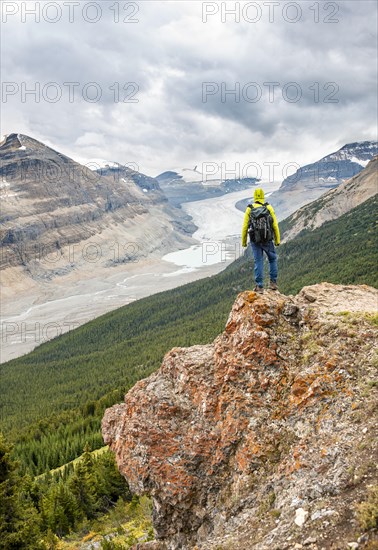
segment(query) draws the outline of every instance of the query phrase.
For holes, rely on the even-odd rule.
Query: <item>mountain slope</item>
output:
[[[102,224],[109,213],[119,211],[130,219],[147,210],[141,203],[143,195],[131,181],[125,186],[116,186],[107,178],[102,179],[83,166],[32,138],[17,134],[10,134],[0,148],[2,185],[1,244],[6,250],[2,257],[5,262],[2,267],[17,265],[33,258],[33,253],[37,242],[44,255],[69,243],[78,242],[96,233],[95,224]]]
[[[114,161],[110,162],[99,159],[92,159],[89,164],[94,165],[94,171],[101,176],[111,176],[114,180],[123,181],[131,180],[146,193],[153,191],[156,193],[155,198],[160,197],[161,201],[167,200],[165,196],[160,189],[158,180],[132,169],[127,166]]]
[[[25,135],[9,134],[0,146],[0,193],[1,205],[0,228],[0,266],[2,278],[2,314],[8,318],[27,311],[36,304],[45,304],[78,294],[95,294],[110,276],[124,273],[125,265],[160,257],[178,248],[185,248],[194,243],[190,236],[196,228],[184,213],[170,205],[159,188],[155,186],[153,191],[144,192],[139,184],[146,184],[146,177],[136,172],[123,171],[115,177],[108,175],[102,176],[38,141]],[[106,311],[115,307],[104,300],[98,311]],[[76,317],[82,322],[92,317],[82,310]],[[63,313],[72,318],[72,309]]]
[[[305,229],[312,230],[320,226],[327,221],[335,219],[361,204],[371,197],[378,193],[378,156],[369,162],[365,169],[349,180],[341,184],[336,188],[329,191],[311,203],[301,208],[284,221],[281,226],[285,241],[293,238]]]
[[[236,299],[224,330],[210,345],[185,348],[174,347],[165,357],[159,370],[137,384],[126,394],[124,402],[106,410],[102,424],[104,439],[115,454],[118,467],[134,493],[151,495],[154,503],[153,520],[158,550],[191,550],[195,547],[216,550],[220,547],[271,550],[309,546],[308,538],[315,539],[322,548],[347,548],[349,542],[364,534],[370,511],[370,527],[377,526],[376,493],[368,490],[378,483],[378,473],[373,458],[378,451],[375,374],[378,355],[372,351],[378,335],[375,319],[378,290],[365,286],[344,286],[325,283],[304,288],[295,298],[271,291],[261,296],[253,292],[243,292]],[[371,508],[364,518],[357,517],[356,503],[371,499]]]
[[[279,219],[284,219],[302,206],[316,199],[329,189],[335,187],[359,173],[378,152],[378,142],[366,141],[348,144],[332,154],[326,156],[314,163],[302,167],[282,182],[281,187],[270,196],[270,201],[274,207]]]
[[[172,347],[208,343],[222,330],[232,303],[237,293],[253,286],[252,262],[250,256],[241,258],[218,275],[140,300],[101,317],[73,331],[39,347],[30,354],[2,365],[1,427],[17,444],[17,452],[22,461],[36,472],[45,471],[45,461],[49,460],[49,467],[56,467],[76,457],[88,440],[93,447],[103,445],[98,429],[103,408],[119,401],[119,390],[113,390],[122,385],[121,391],[128,389],[138,380],[145,377],[158,367],[165,352]],[[378,260],[376,219],[377,197],[373,197],[336,220],[327,222],[312,232],[304,232],[279,248],[279,286],[283,293],[295,293],[304,286],[326,280],[336,284],[369,284],[378,288]]]

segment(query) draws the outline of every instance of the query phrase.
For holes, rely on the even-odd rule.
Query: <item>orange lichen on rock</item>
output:
[[[337,334],[337,316],[331,315],[333,302],[339,310],[356,289],[361,303],[361,288],[321,284],[309,288],[313,299],[310,303],[303,292],[296,297],[286,297],[276,292],[266,292],[262,296],[250,291],[239,294],[232,309],[224,332],[208,345],[174,349],[167,353],[160,369],[145,380],[139,382],[125,395],[125,402],[106,410],[102,425],[104,440],[115,453],[120,472],[126,477],[133,493],[152,495],[154,503],[154,526],[158,539],[167,542],[169,549],[191,548],[197,543],[206,550],[205,542],[211,533],[223,533],[234,506],[250,510],[251,525],[274,498],[276,508],[288,509],[287,521],[292,522],[293,511],[290,502],[311,502],[331,486],[339,490],[345,479],[344,470],[351,456],[349,439],[342,447],[340,441],[343,431],[338,426],[345,413],[345,423],[350,422],[358,389],[349,373],[351,362],[366,365],[371,348],[358,336]],[[275,548],[268,539],[265,548]],[[281,519],[275,530],[286,524]],[[369,299],[372,304],[372,290],[368,288]],[[374,327],[367,338],[374,338]],[[242,493],[243,506],[237,500]],[[351,359],[350,346],[355,350]],[[336,435],[331,439],[333,429]]]

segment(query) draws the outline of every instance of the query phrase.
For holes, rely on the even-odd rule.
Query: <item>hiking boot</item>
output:
[[[261,293],[261,295],[264,291],[263,287],[256,285],[254,289],[254,292],[259,293]]]
[[[272,290],[276,291],[278,290],[278,286],[276,282],[272,281],[270,281],[269,289],[270,288]]]

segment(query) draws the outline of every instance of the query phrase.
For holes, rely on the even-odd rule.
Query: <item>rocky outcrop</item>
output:
[[[378,156],[369,162],[365,169],[349,180],[341,184],[336,188],[329,191],[311,203],[301,208],[285,220],[283,227],[285,227],[283,235],[285,241],[292,239],[298,235],[302,230],[313,230],[319,227],[328,221],[336,219],[363,203],[378,193]]]
[[[269,197],[269,201],[274,206],[278,219],[284,219],[301,207],[315,200],[330,189],[334,188],[362,171],[368,163],[372,159],[378,154],[378,141],[365,141],[347,144],[337,151],[324,157],[318,161],[302,167],[283,181],[280,188]]]
[[[373,415],[376,401],[375,373],[378,360],[373,348],[377,335],[376,319],[378,291],[367,286],[338,286],[325,283],[304,288],[295,298],[268,291],[261,295],[246,291],[236,298],[224,332],[211,344],[170,350],[158,372],[134,385],[125,397],[125,402],[106,410],[102,425],[104,439],[115,453],[119,469],[135,493],[152,495],[154,505],[154,523],[157,542],[137,548],[182,549],[242,549],[278,550],[301,548],[343,549],[361,535],[360,545],[371,537],[358,514],[357,503],[369,500],[369,489],[376,480],[376,441],[373,435],[377,425]]]

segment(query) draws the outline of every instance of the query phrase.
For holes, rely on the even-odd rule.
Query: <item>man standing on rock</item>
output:
[[[254,257],[254,269],[256,285],[254,291],[259,293],[263,293],[264,261],[264,253],[268,256],[270,272],[270,284],[269,288],[273,290],[278,290],[277,281],[278,272],[277,257],[275,246],[280,245],[280,234],[277,220],[272,206],[265,201],[264,196],[264,192],[260,187],[254,190],[254,202],[248,206],[245,213],[242,231],[242,246],[247,248],[247,235],[249,234]]]

